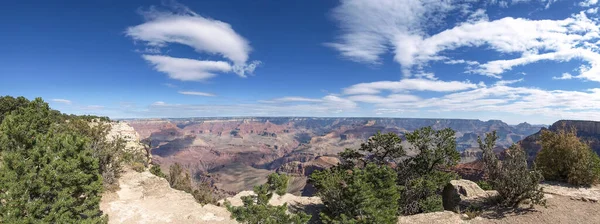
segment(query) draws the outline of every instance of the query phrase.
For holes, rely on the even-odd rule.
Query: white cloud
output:
[[[158,101],[150,105],[147,110],[140,111],[136,111],[137,116],[150,117],[176,117],[209,116],[217,116],[221,117],[226,116],[334,116],[337,114],[350,114],[354,113],[357,106],[355,102],[338,96],[328,95],[316,100],[306,100],[291,102],[268,102],[252,104],[218,104],[220,105],[204,104],[197,105],[191,104],[170,104],[162,101]]]
[[[51,99],[51,101],[59,103],[68,104],[70,105],[72,102],[70,100],[64,99]]]
[[[512,87],[501,85],[495,85],[491,87],[484,87],[471,90],[448,94],[442,97],[434,97],[422,100],[411,102],[376,104],[377,108],[396,109],[408,108],[420,110],[429,110],[445,112],[468,112],[505,113],[511,114],[514,116],[535,116],[553,121],[564,118],[573,119],[583,119],[596,120],[600,113],[600,89],[592,89],[584,91],[542,90],[542,89],[522,87]]]
[[[152,104],[150,105],[153,106],[162,106],[167,105],[165,102],[161,101],[157,101]]]
[[[520,79],[512,80],[501,80],[496,82],[495,85],[500,86],[504,86],[516,83],[521,82],[525,79],[521,78]]]
[[[475,65],[479,65],[479,62],[475,61],[463,60],[464,59],[460,59],[456,60],[450,60],[444,61],[444,63],[449,64],[460,64]]]
[[[151,63],[157,71],[165,73],[171,78],[183,81],[202,81],[216,76],[215,72],[229,72],[232,68],[227,62],[219,61],[205,61],[183,58],[177,58],[159,55],[143,55],[143,58]]]
[[[301,97],[289,96],[291,97],[286,97],[278,98],[268,101],[269,102],[307,102],[323,102],[323,99],[315,99],[311,98]]]
[[[394,60],[401,64],[404,76],[413,76],[412,71],[415,67],[420,71],[428,62],[441,60],[447,64],[467,64],[467,71],[500,79],[503,73],[513,68],[544,60],[563,62],[578,58],[590,64],[591,68],[586,73],[582,72],[576,77],[600,82],[600,63],[599,44],[600,32],[598,20],[589,18],[582,12],[562,20],[534,20],[508,17],[492,21],[488,20],[483,10],[464,10],[467,1],[452,0],[444,1],[422,0],[408,0],[401,3],[389,0],[380,0],[374,1],[345,0],[331,13],[338,22],[342,34],[336,42],[328,44],[338,50],[344,57],[357,61],[371,63],[381,63],[381,55],[391,51],[394,55]],[[464,47],[468,48],[483,47],[505,54],[521,54],[516,58],[486,62],[469,61],[461,58],[451,58],[443,54]],[[448,14],[455,11],[462,12],[468,17],[453,27],[431,35],[426,32],[430,26],[435,26]],[[548,7],[555,0],[539,0]],[[525,1],[512,1],[513,5]]]
[[[598,11],[598,7],[594,8],[591,8],[586,10],[586,13],[591,14],[596,14]]]
[[[213,97],[216,95],[209,93],[204,92],[190,91],[179,91],[178,93],[185,95],[203,96],[209,97]]]
[[[384,97],[377,95],[357,95],[349,96],[348,99],[357,102],[361,102],[377,104],[393,103],[404,102],[412,102],[416,101],[421,100],[421,98],[417,96],[408,94],[391,94],[386,97]]]
[[[344,89],[344,94],[377,94],[385,90],[394,92],[413,91],[425,91],[448,92],[477,88],[477,85],[469,82],[449,81],[445,81],[422,79],[404,79],[399,81],[380,81],[368,83],[364,83],[356,84]]]
[[[597,4],[598,2],[598,0],[584,0],[582,1],[578,4],[582,7],[589,7]]]
[[[141,41],[147,44],[153,52],[160,52],[160,48],[165,46],[170,43],[175,43],[189,46],[199,53],[206,53],[219,55],[227,59],[232,62],[231,68],[226,71],[232,71],[242,77],[246,77],[246,74],[253,72],[256,67],[261,62],[255,61],[248,63],[249,55],[252,49],[247,40],[233,30],[230,24],[220,21],[200,16],[181,4],[174,3],[170,6],[179,12],[164,12],[158,11],[154,8],[143,13],[147,21],[139,25],[126,28],[126,35],[137,41]]]
[[[340,51],[342,56],[355,61],[369,63],[380,63],[380,55],[395,49],[396,53],[395,59],[402,64],[408,64],[406,55],[410,55],[414,52],[418,51],[417,47],[423,32],[422,27],[428,24],[438,23],[443,21],[445,13],[460,6],[452,1],[426,0],[408,0],[404,1],[384,0],[372,1],[350,0],[343,0],[340,5],[332,11],[333,18],[337,21],[343,33],[336,42],[326,44]]]
[[[569,73],[563,73],[562,76],[558,77],[555,76],[555,77],[552,78],[556,80],[561,80],[572,79],[574,76]]]

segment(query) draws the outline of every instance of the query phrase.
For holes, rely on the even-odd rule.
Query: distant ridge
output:
[[[541,148],[541,147],[537,142],[540,138],[541,132],[544,130],[556,131],[563,127],[572,128],[570,127],[576,128],[577,132],[577,136],[588,143],[592,149],[598,154],[600,154],[600,121],[572,120],[559,120],[553,124],[548,128],[543,128],[538,132],[532,135],[531,135],[520,141],[520,145],[525,149],[530,157],[531,158],[535,157]]]

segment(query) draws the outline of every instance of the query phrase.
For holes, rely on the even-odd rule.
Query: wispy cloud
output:
[[[476,88],[477,85],[469,82],[451,81],[447,81],[423,79],[405,79],[398,81],[382,81],[356,84],[344,89],[344,94],[377,94],[383,91],[401,92],[406,91],[424,91],[445,92],[449,92]]]
[[[69,100],[65,99],[51,99],[51,101],[59,103],[68,104],[69,104],[69,105],[73,103]]]
[[[584,7],[590,7],[595,5],[598,4],[598,0],[584,0],[579,3],[579,6]]]
[[[228,61],[210,61],[194,60],[196,64],[219,64],[217,70],[212,67],[214,72],[234,72],[242,77],[252,73],[260,63],[259,61],[253,61],[249,62],[249,55],[252,49],[246,39],[232,29],[230,24],[217,20],[203,17],[192,11],[188,8],[176,2],[172,2],[169,6],[171,11],[160,11],[153,7],[146,11],[142,11],[142,15],[146,18],[146,23],[126,28],[126,35],[137,41],[141,41],[148,46],[149,51],[143,51],[146,53],[160,53],[160,48],[166,46],[171,43],[175,43],[189,46],[199,53],[205,53],[221,56]],[[209,78],[215,75],[206,70],[204,66],[198,66],[191,68],[186,64],[175,60],[162,60],[162,66],[171,68],[167,70],[158,70],[168,74],[172,78],[187,81],[197,80]],[[195,71],[194,79],[186,79],[182,74],[176,72],[182,70]],[[156,63],[149,55],[144,55],[144,59]]]
[[[170,78],[184,81],[202,81],[216,76],[215,72],[228,72],[232,69],[229,63],[221,61],[205,61],[183,58],[177,58],[168,56],[156,55],[143,55],[143,58],[150,62],[154,67],[155,70],[166,73],[168,74]]]
[[[575,77],[600,82],[600,49],[597,42],[600,35],[598,20],[588,18],[584,11],[561,20],[535,20],[507,17],[490,22],[484,10],[473,10],[469,1],[453,0],[444,1],[432,0],[408,0],[400,2],[391,0],[375,0],[371,1],[351,0],[342,0],[340,5],[332,11],[333,18],[337,21],[342,34],[333,42],[327,44],[340,52],[342,56],[351,60],[368,63],[381,63],[381,56],[389,52],[393,53],[395,61],[401,65],[405,77],[414,76],[413,71],[417,70],[416,74],[423,73],[422,68],[432,61],[444,61],[448,64],[467,64],[467,72],[501,79],[503,74],[517,66],[522,66],[541,61],[553,61],[562,62],[577,59],[585,61],[591,68],[581,72]],[[511,59],[482,62],[468,61],[461,58],[454,58],[456,54],[445,54],[462,47],[467,48],[486,47],[499,53],[522,55]],[[441,28],[440,23],[450,13],[460,22],[438,33],[428,34],[432,27]],[[512,1],[495,1],[496,3],[517,4],[530,1],[514,0]],[[556,0],[538,0],[530,2],[539,2],[548,7]],[[581,4],[587,6],[597,4],[598,0],[589,0]]]
[[[191,95],[200,96],[213,97],[216,95],[209,93],[193,91],[179,91],[178,93],[185,95]]]
[[[569,73],[564,73],[559,77],[554,76],[553,79],[557,80],[561,80],[572,79],[573,77],[574,76]]]
[[[502,80],[498,81],[493,85],[502,86],[508,85],[524,81],[524,78],[519,78],[521,79],[511,80]]]
[[[171,88],[177,88],[177,85],[170,83],[163,83],[164,86]]]
[[[264,102],[273,102],[271,103],[280,102],[323,102],[323,99],[316,99],[303,97],[293,96],[289,96],[291,97],[287,97],[277,98],[272,100],[266,101]]]

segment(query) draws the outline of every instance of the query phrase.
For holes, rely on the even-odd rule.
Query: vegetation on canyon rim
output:
[[[537,165],[546,179],[556,181],[567,182],[574,185],[582,185],[587,186],[598,183],[600,179],[600,157],[591,149],[589,145],[580,140],[577,136],[577,131],[573,128],[563,127],[556,132],[552,132],[547,130],[542,130],[540,142],[542,146],[542,150],[538,154],[535,161]]]
[[[269,201],[274,194],[281,195],[285,194],[287,190],[289,179],[287,175],[273,173],[268,176],[268,180],[266,184],[253,187],[255,195],[245,196],[241,197],[243,204],[242,206],[232,206],[230,202],[226,201],[225,205],[231,213],[231,217],[240,222],[251,224],[278,224],[282,223],[297,224],[306,223],[310,220],[311,216],[303,212],[291,213],[288,212],[287,203],[279,206],[270,205]]]
[[[115,189],[122,164],[134,162],[136,156],[127,154],[123,140],[118,138],[113,140],[107,139],[107,134],[110,129],[109,119],[104,117],[67,115],[51,109],[40,97],[30,101],[23,97],[14,98],[8,96],[0,98],[0,222],[5,223],[73,223],[77,222],[90,223],[100,223],[108,221],[99,208],[101,193],[105,190]]]
[[[144,171],[149,165],[141,155],[128,152],[122,139],[108,139],[106,134],[110,131],[109,119],[100,117],[67,115],[52,109],[40,98],[30,101],[23,97],[0,97],[0,222],[53,223],[102,223],[108,221],[99,208],[101,192],[117,188],[117,179],[124,163]],[[358,149],[347,149],[339,155],[341,163],[328,169],[314,172],[310,178],[325,206],[319,217],[324,223],[396,223],[398,215],[406,215],[443,210],[441,192],[449,181],[458,177],[447,169],[456,165],[459,159],[454,131],[450,129],[435,130],[430,127],[425,127],[404,135],[409,146],[403,146],[401,137],[394,133],[379,133],[373,136]],[[501,161],[493,150],[497,136],[495,132],[486,134],[485,138],[479,140],[485,166],[486,179],[483,183],[498,191],[498,206],[514,207],[526,201],[532,205],[544,204],[543,194],[538,185],[542,179],[568,182],[577,185],[591,185],[600,181],[600,159],[587,144],[579,139],[574,129],[563,129],[556,132],[542,131],[540,142],[542,148],[533,164],[527,164],[527,155],[518,145],[514,145],[504,152]],[[232,213],[233,218],[243,223],[306,223],[311,217],[303,213],[289,213],[287,205],[275,206],[267,204],[273,194],[283,195],[286,191],[288,179],[285,175],[271,174],[266,184],[254,187],[255,195],[242,198],[244,205],[239,207],[226,206]],[[188,171],[179,164],[174,164],[165,175],[157,165],[149,169],[155,175],[166,178],[171,187],[191,193],[199,203],[217,203],[209,184],[193,185]],[[408,148],[417,152],[416,156],[407,156]]]

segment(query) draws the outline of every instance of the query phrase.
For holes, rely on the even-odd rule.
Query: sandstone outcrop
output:
[[[485,191],[480,188],[477,184],[471,181],[462,179],[460,180],[452,180],[443,190],[442,196],[444,209],[450,211],[459,212],[466,208],[470,206],[480,205],[484,203],[486,199],[497,194],[493,191]]]
[[[113,192],[108,192],[103,195],[100,207],[103,212],[109,216],[109,223],[205,223],[238,223],[230,219],[230,214],[225,208],[212,205],[201,205],[196,202],[192,195],[181,191],[170,188],[166,179],[160,178],[146,171],[139,173],[132,170],[126,170],[119,179],[120,190]]]

